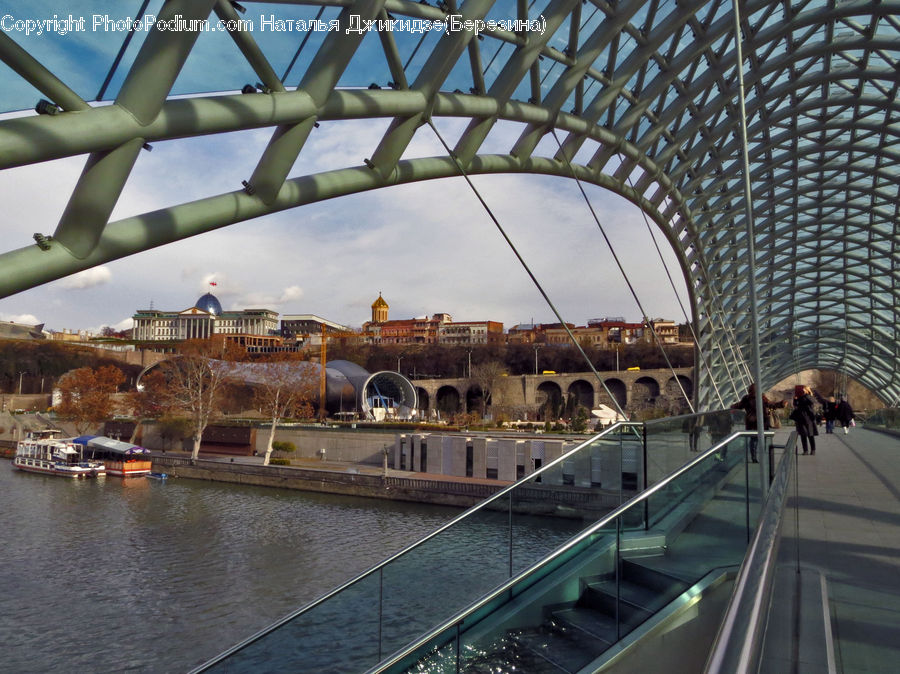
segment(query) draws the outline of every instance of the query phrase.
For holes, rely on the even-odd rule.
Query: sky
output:
[[[448,312],[456,321],[500,320],[506,329],[516,324],[558,320],[469,187],[460,177],[388,188],[309,205],[235,225],[121,259],[0,300],[0,320],[45,324],[49,330],[100,330],[103,326],[130,329],[134,312],[143,309],[178,311],[191,307],[202,294],[212,289],[225,309],[269,308],[283,315],[312,313],[355,328],[371,318],[371,305],[381,291],[394,320]],[[540,175],[473,176],[473,181],[565,322],[583,325],[588,319],[615,316],[638,322],[643,315],[686,320],[638,207],[600,188],[584,186],[645,310],[639,309],[574,181]],[[141,152],[112,216],[112,221],[200,198],[236,191],[251,174],[273,131],[262,129],[154,143],[152,152]],[[0,171],[0,253],[33,245],[33,232],[53,233],[85,162],[84,156]],[[95,92],[122,39],[121,34],[91,30],[64,35],[9,33],[77,91]],[[294,165],[291,177],[363,164],[372,154],[389,120],[320,122]],[[175,85],[176,92],[211,88],[230,72],[222,62],[249,69],[225,34],[203,33]],[[28,106],[38,93],[0,63],[0,110]],[[497,123],[479,152],[506,154],[521,132],[521,124]],[[445,155],[433,131],[425,125],[417,133],[403,158]],[[58,0],[34,0],[26,6],[0,0],[0,5],[18,18],[53,16]],[[379,51],[377,36],[368,35],[360,53],[346,73],[368,78]],[[270,57],[283,60],[293,37],[259,32],[253,33]],[[675,283],[685,299],[683,275],[662,234],[655,234]],[[463,119],[434,120],[451,147],[466,126]],[[107,8],[116,15],[140,3],[103,0],[90,6]],[[545,138],[534,153],[550,157],[555,149],[553,138]],[[588,160],[597,144],[588,141],[577,159]],[[278,13],[310,13],[314,10],[274,6]],[[123,63],[134,56],[143,35],[138,35]],[[109,91],[122,83],[118,70]]]
[[[383,189],[300,207],[232,226],[118,260],[0,300],[0,320],[45,324],[48,330],[98,330],[104,326],[131,328],[131,317],[138,309],[181,310],[191,307],[203,293],[212,290],[226,310],[267,307],[283,315],[312,313],[355,328],[371,318],[371,305],[380,292],[390,306],[391,320],[447,312],[457,321],[499,320],[507,328],[519,323],[556,321],[555,315],[466,183],[460,177]],[[473,182],[564,320],[581,325],[590,319],[618,315],[637,322],[642,316],[574,180],[523,175],[473,176]],[[142,152],[112,216],[113,221],[155,209],[237,189],[251,173],[271,131],[257,130],[153,144],[153,152]],[[85,160],[81,157],[0,171],[0,191],[5,207],[0,218],[0,237],[6,251],[33,244],[33,232],[53,232]],[[685,320],[639,208],[603,189],[586,185],[589,198],[648,316]],[[362,122],[322,122],[299,157],[291,177],[359,164],[373,151],[387,122],[369,120]],[[421,128],[404,158],[442,154],[439,143],[429,127]],[[482,151],[507,150],[520,132],[519,124],[498,125]],[[653,232],[683,299],[683,277],[663,235]],[[451,145],[464,127],[459,120],[442,120],[437,127]]]
[[[312,313],[356,328],[371,317],[371,304],[382,292],[393,320],[447,312],[457,321],[500,320],[506,329],[518,323],[555,322],[557,318],[464,180],[453,178],[382,189],[296,208],[153,249],[0,299],[0,320],[45,324],[48,330],[98,330],[104,326],[131,328],[131,317],[139,308],[177,311],[191,307],[203,293],[212,290],[226,309],[269,308],[284,315]],[[564,320],[583,326],[589,319],[616,315],[637,322],[642,315],[574,180],[540,176],[473,176],[473,182]],[[113,214],[112,221],[151,210],[237,189],[250,174],[271,132],[258,130],[153,144],[153,152],[142,152]],[[53,232],[85,160],[81,157],[0,171],[0,193],[6,206],[0,218],[0,237],[6,251],[33,244],[32,232]],[[585,185],[589,198],[648,316],[685,320],[639,208],[603,189]],[[323,122],[299,157],[291,176],[362,164],[380,138],[380,122]],[[422,128],[404,157],[440,155],[441,147],[429,127]],[[489,137],[485,150],[508,148],[519,132],[518,125],[507,124]],[[653,232],[683,299],[683,277],[664,237]],[[464,126],[456,121],[443,121],[438,128],[451,145]]]

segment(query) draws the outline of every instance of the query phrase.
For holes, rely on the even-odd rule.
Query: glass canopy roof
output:
[[[702,351],[700,405],[711,404],[714,387],[736,396],[747,382],[753,310],[747,288],[751,272],[757,286],[761,367],[766,386],[804,368],[819,367],[845,371],[893,403],[900,399],[897,338],[898,274],[900,2],[853,0],[740,2],[745,106],[740,105],[733,4],[722,0],[465,0],[343,0],[254,2],[250,0],[96,0],[72,5],[55,0],[16,3],[0,0],[0,111],[36,109],[36,113],[0,122],[0,169],[88,153],[88,164],[54,233],[36,237],[36,245],[0,255],[0,292],[4,296],[134,252],[282,209],[384,185],[469,173],[528,172],[573,176],[615,190],[640,206],[665,234],[683,264]],[[116,222],[107,222],[123,185],[145,142],[271,126],[272,139],[242,190]],[[378,117],[392,120],[366,165],[331,171],[327,181],[288,175],[316,120]],[[471,118],[451,158],[404,159],[416,128],[441,115]],[[479,153],[493,125],[502,119],[524,123],[522,134],[506,154]],[[741,123],[745,113],[755,259],[750,269]],[[562,144],[540,143],[554,129]]]

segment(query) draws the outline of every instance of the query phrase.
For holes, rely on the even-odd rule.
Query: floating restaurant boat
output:
[[[84,454],[92,460],[101,461],[105,466],[106,474],[121,477],[140,477],[150,475],[151,468],[150,450],[130,443],[103,436],[95,436],[88,435],[75,438],[71,441],[84,448]]]
[[[16,454],[13,460],[13,467],[23,471],[68,477],[81,478],[96,477],[105,475],[105,468],[103,462],[83,459],[83,448],[70,440],[66,440],[56,437],[62,433],[54,428],[29,432],[28,436],[17,444]]]

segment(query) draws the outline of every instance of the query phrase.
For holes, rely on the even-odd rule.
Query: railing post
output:
[[[382,647],[383,631],[382,624],[383,626],[383,566],[379,570],[379,602],[378,611],[379,615],[378,620],[378,663],[383,659]]]
[[[648,464],[647,437],[646,426],[642,426],[642,431],[641,435],[642,439],[642,478],[643,482],[641,490],[642,492],[648,488]],[[644,512],[644,527],[645,531],[649,531],[649,498],[644,500],[644,504],[643,508]]]
[[[745,517],[746,535],[748,543],[751,539],[752,534],[750,520],[750,486],[749,477],[751,464],[750,459],[749,445],[754,439],[745,436],[744,441],[744,457],[745,479]],[[757,451],[759,454],[759,449],[757,446]]]
[[[511,578],[513,574],[513,533],[512,522],[513,518],[512,507],[512,491],[507,494],[508,500],[508,529],[509,551],[509,577]]]

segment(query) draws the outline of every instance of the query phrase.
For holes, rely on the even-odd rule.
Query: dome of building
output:
[[[387,308],[389,306],[382,296],[379,292],[379,296],[372,305],[372,309],[379,308]]]
[[[218,299],[210,293],[207,293],[198,299],[195,305],[198,308],[218,316],[222,314],[222,308]]]

